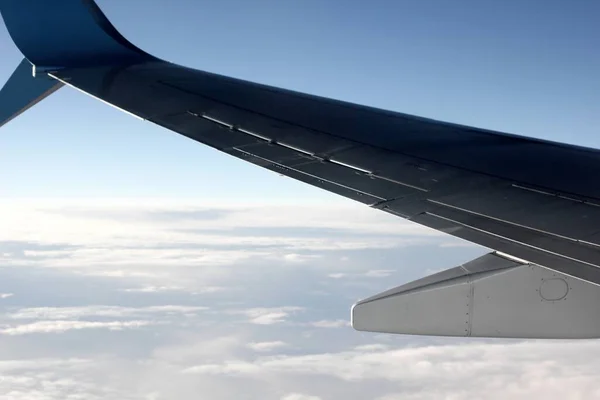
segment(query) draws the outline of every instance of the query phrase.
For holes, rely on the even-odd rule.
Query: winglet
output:
[[[61,83],[49,77],[43,72],[62,69],[94,67],[106,65],[126,65],[158,59],[138,48],[128,41],[116,30],[93,0],[62,0],[58,1],[38,0],[0,0],[0,13],[11,37],[25,58],[17,68],[6,84],[0,91],[0,127],[61,87]]]
[[[93,0],[62,0],[58,1],[38,0],[0,0],[0,12],[10,35],[18,48],[33,65],[57,69],[64,68],[76,68],[111,64],[118,65],[134,63],[156,58],[141,50],[129,42],[116,30]]]
[[[2,89],[0,91],[0,127],[19,115],[63,86],[61,82],[55,80],[48,77],[34,77],[32,65],[24,58]]]

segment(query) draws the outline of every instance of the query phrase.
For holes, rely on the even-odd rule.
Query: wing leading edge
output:
[[[600,189],[595,181],[600,172],[600,151],[446,123],[266,86],[183,67],[156,58],[135,47],[119,34],[92,0],[66,0],[57,4],[39,0],[0,0],[0,10],[13,39],[26,58],[40,71],[60,84],[71,86],[130,113],[241,159],[398,216],[496,250],[584,281],[600,285]],[[23,20],[35,18],[29,10],[34,10],[38,31],[27,30]],[[562,333],[550,331],[538,337],[561,337]],[[438,329],[424,334],[444,334],[444,329]]]

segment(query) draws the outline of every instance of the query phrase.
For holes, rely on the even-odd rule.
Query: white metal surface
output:
[[[357,303],[352,309],[352,325],[356,330],[363,331],[405,334],[453,336],[532,338],[600,338],[600,286],[578,278],[573,275],[567,275],[532,264],[522,264],[495,254],[491,253],[469,263],[388,291]]]

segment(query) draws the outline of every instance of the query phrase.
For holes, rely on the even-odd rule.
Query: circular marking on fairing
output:
[[[553,278],[551,279],[543,280],[540,287],[539,293],[543,300],[550,301],[555,301],[563,299],[568,293],[569,289],[567,282],[561,278]]]

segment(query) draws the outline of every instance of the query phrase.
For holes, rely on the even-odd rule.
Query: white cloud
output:
[[[365,345],[356,346],[354,350],[361,351],[381,351],[389,349],[389,346],[382,344],[367,344]]]
[[[203,286],[189,290],[182,286],[151,286],[146,286],[131,288],[122,289],[122,291],[130,293],[152,293],[175,292],[189,292],[192,294],[209,294],[221,292],[227,289],[225,287],[217,286]]]
[[[0,218],[10,231],[0,231],[0,251],[2,264],[62,268],[40,274],[59,278],[35,280],[29,269],[14,269],[15,275],[27,271],[27,285],[3,286],[3,292],[15,292],[24,304],[39,304],[58,292],[51,304],[75,304],[69,307],[10,307],[8,301],[0,313],[0,347],[4,361],[0,361],[0,393],[11,393],[12,398],[64,399],[70,394],[89,399],[116,398],[133,399],[197,398],[198,392],[209,393],[216,400],[229,400],[245,397],[269,400],[364,399],[463,399],[600,398],[600,386],[596,376],[600,366],[600,342],[434,340],[406,336],[374,335],[343,328],[349,325],[347,314],[356,290],[375,292],[389,284],[385,278],[394,272],[400,281],[403,271],[386,270],[390,264],[377,258],[360,265],[367,249],[403,258],[412,243],[431,244],[440,258],[457,253],[429,232],[364,207],[336,210],[331,207],[315,207],[214,205],[222,212],[217,220],[187,217],[202,208],[195,204],[142,204],[130,201],[83,206],[34,202],[0,207]],[[77,347],[93,337],[92,330],[128,330],[127,334],[106,334],[101,346]],[[167,292],[174,305],[147,306],[164,297],[159,295]],[[114,295],[121,306],[101,305],[103,299]],[[94,282],[94,289],[88,292],[80,282]],[[217,292],[219,296],[195,297],[189,295]],[[86,360],[67,358],[82,351]],[[195,299],[200,305],[178,305]],[[98,301],[98,306],[77,304]],[[176,219],[167,217],[168,212],[175,212]],[[263,271],[268,279],[255,275]],[[47,358],[27,359],[33,355]]]
[[[139,397],[131,394],[140,392],[135,389],[119,390],[117,376],[123,372],[117,363],[112,363],[106,358],[85,359],[77,358],[32,358],[26,359],[0,361],[0,398],[8,400],[35,399],[51,400],[70,399],[104,399],[108,398],[131,399],[144,399],[143,391]],[[29,340],[40,341],[37,337]],[[18,340],[26,340],[25,337]]]
[[[467,344],[390,349],[382,347],[367,347],[335,353],[327,353],[292,356],[279,356],[263,357],[253,361],[229,360],[219,364],[205,364],[186,368],[184,372],[198,374],[248,376],[264,379],[274,379],[281,375],[331,377],[349,383],[360,383],[367,386],[369,382],[388,382],[387,387],[396,387],[395,392],[379,395],[384,399],[406,398],[410,399],[449,398],[464,399],[477,398],[502,399],[556,398],[594,398],[600,394],[600,388],[595,375],[600,365],[600,344],[594,341],[564,342],[559,346],[553,341],[535,341],[507,344],[471,343]]]
[[[440,247],[445,248],[467,248],[476,247],[478,246],[470,242],[456,238],[448,238],[448,240],[439,244]]]
[[[181,373],[190,374],[222,375],[236,375],[255,374],[260,372],[260,367],[251,363],[243,361],[232,360],[221,364],[203,364],[183,369]]]
[[[60,368],[74,368],[78,369],[84,367],[92,362],[91,360],[82,358],[66,358],[62,359],[54,358],[35,358],[33,359],[24,359],[0,360],[0,372],[5,373],[13,372],[20,373],[27,370],[37,369]]]
[[[242,314],[247,316],[250,323],[260,325],[271,325],[284,322],[291,314],[305,310],[302,307],[288,306],[282,307],[260,308],[254,308],[243,310],[237,310],[231,311],[228,313],[237,314]]]
[[[281,400],[321,400],[321,397],[297,393],[291,393],[282,397]]]
[[[394,271],[395,270],[370,270],[365,273],[364,276],[372,278],[382,278],[390,276]]]
[[[31,246],[15,251],[2,251],[2,261],[11,265],[52,267],[90,270],[90,274],[117,277],[156,276],[160,271],[148,271],[149,265],[159,270],[180,266],[205,266],[228,265],[257,257],[277,259],[292,263],[306,263],[320,257],[319,251],[332,250],[377,248],[384,249],[429,242],[441,234],[434,231],[362,206],[341,206],[263,205],[242,206],[234,204],[208,204],[201,201],[175,202],[152,200],[82,200],[76,205],[70,200],[23,200],[0,200],[0,218],[3,222],[0,240],[33,244],[50,244],[56,246],[51,248]],[[216,214],[218,218],[197,218],[195,214],[208,211]]]
[[[0,299],[3,299],[11,297],[15,294],[11,293],[0,293]]]
[[[222,292],[228,289],[226,287],[218,286],[202,286],[194,291],[193,294],[206,294]]]
[[[123,318],[158,315],[193,315],[199,312],[207,310],[208,307],[198,306],[165,305],[159,306],[137,307],[106,306],[104,305],[96,305],[92,306],[70,307],[45,307],[23,308],[6,315],[9,319],[38,319],[55,320],[81,318],[98,317]]]
[[[303,263],[316,259],[321,258],[321,256],[319,255],[306,255],[294,253],[289,253],[291,254],[286,254],[282,257],[286,262],[297,263]]]
[[[100,329],[119,330],[143,327],[153,323],[149,321],[110,321],[106,322],[90,321],[66,320],[53,320],[49,321],[42,321],[6,327],[0,329],[0,334],[8,335],[12,336],[39,333],[61,333],[72,330],[91,329]]]
[[[145,287],[123,289],[123,291],[127,292],[138,293],[153,293],[162,292],[179,291],[183,289],[182,287],[174,286],[143,286]]]
[[[350,326],[350,322],[346,320],[340,320],[324,320],[316,321],[308,323],[309,326],[320,328],[337,328],[341,327]]]
[[[391,275],[395,272],[394,270],[382,269],[377,270],[369,270],[365,272],[357,273],[339,272],[335,273],[331,273],[327,275],[329,278],[336,279],[348,278],[355,279],[361,279],[365,277],[372,278],[383,278],[387,277]]]
[[[164,345],[153,350],[153,355],[152,360],[159,362],[164,362],[169,365],[178,364],[190,364],[199,359],[206,360],[222,360],[233,356],[239,348],[243,347],[247,342],[237,335],[230,334],[230,333],[219,335],[212,334],[204,335],[194,332],[193,334],[189,334],[179,337],[177,341]]]
[[[282,341],[272,341],[268,342],[253,342],[248,344],[247,347],[255,351],[260,352],[269,352],[283,347],[287,347],[289,345],[288,344]]]
[[[83,275],[90,276],[106,277],[115,278],[161,278],[164,274],[159,273],[155,272],[141,271],[137,271],[133,269],[123,270],[119,269],[115,270],[108,269],[94,270],[87,268],[83,270],[75,270],[74,273],[79,273]]]

